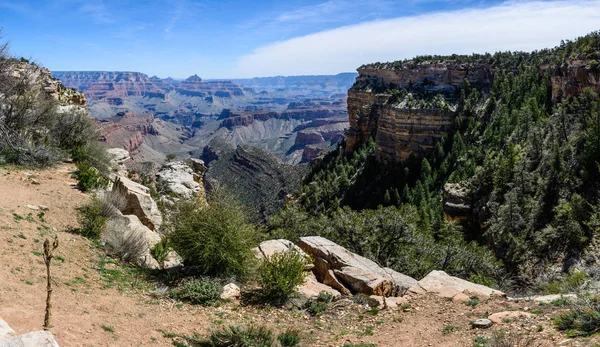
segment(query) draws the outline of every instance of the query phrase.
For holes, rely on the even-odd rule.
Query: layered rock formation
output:
[[[490,64],[476,63],[458,63],[450,62],[425,62],[417,63],[407,62],[400,66],[365,66],[358,69],[359,75],[354,86],[348,92],[348,113],[350,128],[346,134],[346,150],[352,152],[371,138],[375,140],[377,147],[377,160],[385,164],[393,164],[407,159],[411,153],[419,155],[434,147],[439,140],[453,130],[455,114],[451,108],[419,107],[402,102],[385,91],[395,89],[418,93],[439,93],[452,100],[465,81],[484,90],[489,89],[493,80],[493,71]]]
[[[285,197],[300,187],[301,177],[308,169],[304,166],[293,166],[284,164],[279,158],[260,149],[243,145],[237,147],[220,138],[214,138],[205,149],[202,157],[208,167],[205,177],[205,183],[209,188],[216,184],[223,184],[230,192],[235,192],[238,198],[250,208],[250,212],[254,220],[264,220],[278,212],[285,202]]]
[[[552,86],[552,97],[554,101],[561,97],[567,97],[577,95],[585,88],[591,87],[597,94],[600,94],[600,67],[597,61],[588,59],[578,59],[570,58],[563,64],[555,68],[552,74],[551,80]]]
[[[352,152],[371,138],[375,140],[377,146],[376,155],[379,162],[385,164],[393,164],[406,160],[410,154],[422,155],[435,146],[438,140],[454,131],[455,115],[454,108],[458,94],[467,80],[472,87],[484,93],[488,92],[493,82],[495,73],[503,71],[501,67],[484,62],[460,63],[450,60],[434,62],[402,62],[366,65],[358,69],[359,75],[354,86],[348,92],[348,116],[350,128],[346,133],[346,150]],[[598,62],[592,59],[570,58],[564,63],[555,67],[544,65],[539,66],[541,74],[551,68],[552,100],[578,95],[584,88],[592,88],[595,92],[600,93],[600,69]],[[424,96],[440,94],[446,102],[445,107],[416,105],[406,102],[397,96],[392,95],[391,90],[405,91],[410,99],[413,93],[418,99]]]

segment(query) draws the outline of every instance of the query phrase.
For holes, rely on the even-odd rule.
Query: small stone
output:
[[[45,211],[49,211],[49,207],[45,205],[40,205],[39,208],[40,210]]]
[[[35,179],[30,179],[31,183],[35,185],[39,185],[41,183],[37,180]]]
[[[32,210],[39,210],[39,207],[38,207],[34,205],[29,204],[27,205],[26,206],[26,207]]]
[[[221,295],[221,299],[236,299],[240,298],[240,289],[237,285],[233,283],[229,283],[223,287],[223,291]]]
[[[472,326],[475,328],[488,328],[492,326],[492,321],[488,319],[478,319],[472,323]]]

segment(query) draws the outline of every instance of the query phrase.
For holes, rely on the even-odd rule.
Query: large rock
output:
[[[198,195],[201,190],[201,185],[197,182],[201,180],[201,176],[194,172],[193,168],[181,161],[167,163],[156,173],[157,184],[161,189],[161,191],[166,191],[166,193],[171,193],[179,197],[188,199]]]
[[[309,298],[314,298],[318,297],[319,293],[324,292],[328,293],[332,295],[334,299],[340,298],[341,293],[335,289],[329,286],[319,282],[313,274],[309,273],[306,277],[304,282],[298,289],[299,293],[305,297],[311,299]]]
[[[124,241],[133,238],[138,238],[142,240],[138,245],[139,248],[129,250],[132,252],[138,253],[132,261],[135,265],[151,269],[156,269],[161,268],[159,264],[152,256],[150,251],[154,245],[161,241],[161,237],[159,233],[150,229],[141,223],[137,216],[133,215],[120,215],[111,217],[106,224],[106,229],[101,239],[106,242],[108,246],[114,249],[123,249],[122,245]]]
[[[443,192],[444,212],[451,217],[465,218],[471,212],[471,203],[470,192],[464,183],[446,183],[443,188]]]
[[[10,337],[0,338],[0,347],[59,347],[51,332],[47,331],[37,331],[17,336]]]
[[[123,177],[117,177],[113,185],[113,191],[126,198],[126,202],[125,207],[120,211],[125,215],[136,215],[142,223],[151,230],[157,230],[162,223],[162,216],[155,202],[150,195],[149,188]]]
[[[262,258],[269,258],[276,253],[286,252],[293,249],[295,251],[308,258],[308,255],[301,249],[290,241],[285,239],[277,239],[273,240],[269,240],[261,242],[259,246],[254,249],[254,252],[258,254]]]
[[[454,298],[462,300],[471,296],[477,296],[481,298],[498,297],[507,297],[503,292],[481,285],[472,283],[462,279],[455,277],[449,275],[443,271],[434,270],[421,280],[409,289],[409,292],[416,294],[431,294],[442,297],[449,298]]]
[[[274,240],[269,240],[261,242],[258,247],[253,248],[252,250],[255,254],[259,260],[268,259],[277,253],[281,253],[293,250],[308,260],[311,258],[301,249],[290,241],[285,239],[276,239]],[[314,265],[311,263],[307,263],[306,270],[310,270],[314,268]]]
[[[413,286],[418,281],[390,269],[385,269],[368,259],[347,250],[341,246],[323,237],[314,236],[300,238],[299,246],[314,259],[315,267],[313,271],[320,282],[331,281],[331,271],[333,271],[334,277],[342,286],[354,293],[362,293],[370,295],[395,296]]]
[[[15,331],[8,325],[8,323],[0,318],[0,338],[6,337],[7,336],[11,336],[15,335]]]

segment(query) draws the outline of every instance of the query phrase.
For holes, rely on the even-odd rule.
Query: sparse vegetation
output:
[[[258,276],[258,281],[264,293],[264,298],[268,301],[275,304],[284,304],[288,299],[296,290],[299,285],[303,284],[305,275],[304,271],[307,265],[307,261],[304,256],[294,250],[290,250],[286,252],[279,252],[262,261],[257,270]]]
[[[222,292],[222,286],[214,280],[207,278],[200,278],[196,279],[193,279],[186,282],[182,285],[170,292],[170,296],[179,300],[187,301],[193,304],[205,305],[212,305],[218,301]]]
[[[230,347],[234,346],[239,347],[272,347],[274,344],[273,332],[265,326],[253,326],[243,327],[232,326],[213,331],[208,338],[203,338],[199,336],[189,337],[183,337],[189,345],[193,347]]]
[[[277,336],[277,339],[282,347],[293,347],[299,345],[299,344],[301,340],[301,334],[300,330],[293,328],[288,328]]]
[[[81,228],[77,229],[76,231],[85,237],[96,240],[100,238],[105,229],[106,221],[108,220],[108,216],[104,215],[101,201],[96,197],[92,197],[89,203],[78,208],[78,215]]]

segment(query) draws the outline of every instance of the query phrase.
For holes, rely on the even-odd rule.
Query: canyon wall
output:
[[[372,138],[376,141],[376,155],[379,162],[385,164],[393,164],[406,160],[411,153],[422,155],[432,148],[441,138],[454,131],[455,117],[455,108],[458,94],[466,79],[472,87],[485,93],[490,90],[497,67],[487,63],[459,63],[447,62],[391,63],[366,65],[358,69],[359,75],[354,86],[348,91],[348,116],[350,128],[345,132],[346,150],[352,152]],[[584,59],[568,59],[564,64],[555,67],[539,66],[540,74],[551,68],[551,77],[552,99],[557,102],[562,97],[569,97],[577,95],[585,88],[591,88],[600,95],[600,69],[596,60]],[[410,107],[394,98],[389,91],[394,89],[404,90],[415,94],[417,99],[423,95],[441,94],[448,103],[449,107],[439,109],[431,106],[423,107]]]
[[[600,67],[597,61],[586,59],[569,59],[563,64],[556,67],[552,73],[551,81],[552,87],[552,97],[555,102],[561,97],[567,97],[577,95],[585,88],[592,88],[598,94],[600,94]]]

